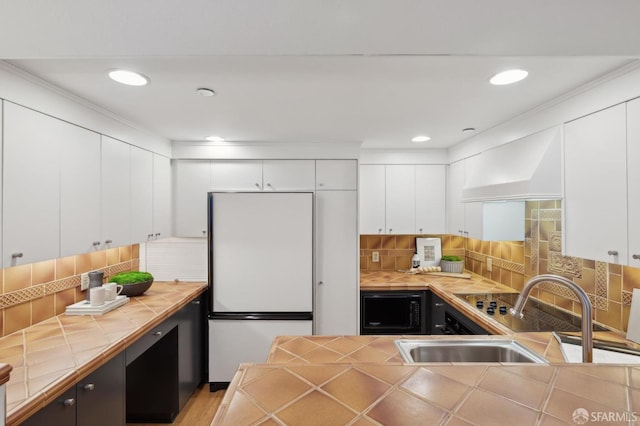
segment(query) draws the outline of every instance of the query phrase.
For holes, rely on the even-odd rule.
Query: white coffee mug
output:
[[[106,299],[106,292],[104,288],[102,287],[93,287],[95,288],[90,288],[90,304],[93,306],[99,306],[104,304]]]
[[[105,290],[106,295],[105,299],[107,302],[115,300],[117,296],[118,295],[122,292],[123,288],[123,286],[116,283],[107,283],[102,286]]]

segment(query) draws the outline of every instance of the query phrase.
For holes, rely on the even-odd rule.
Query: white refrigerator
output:
[[[311,192],[213,192],[208,194],[208,275],[210,296],[209,331],[209,380],[212,390],[225,387],[232,378],[239,364],[245,362],[265,362],[274,337],[280,335],[311,335],[313,331],[314,198]]]

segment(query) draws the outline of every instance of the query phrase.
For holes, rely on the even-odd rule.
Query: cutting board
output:
[[[471,274],[465,273],[442,272],[424,272],[420,274],[428,275],[432,275],[446,277],[469,279],[471,278]]]
[[[640,343],[640,289],[633,289],[632,300],[626,338],[636,343]]]

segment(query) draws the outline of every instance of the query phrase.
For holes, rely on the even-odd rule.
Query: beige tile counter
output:
[[[13,367],[7,386],[7,425],[19,423],[53,400],[69,387],[88,375],[151,329],[176,312],[194,298],[206,290],[206,283],[191,283],[155,282],[144,295],[132,298],[127,304],[103,315],[87,316],[69,316],[62,314],[0,339],[0,363],[6,363]]]

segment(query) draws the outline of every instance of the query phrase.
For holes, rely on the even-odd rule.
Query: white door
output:
[[[564,199],[565,219],[564,223],[565,241],[564,250],[566,255],[613,263],[627,263],[627,203],[626,112],[625,105],[621,104],[578,119],[565,125],[564,180]],[[617,257],[608,253],[618,253]]]
[[[130,170],[130,145],[102,135],[102,139],[101,202],[102,209],[101,224],[102,248],[118,247],[130,244],[131,240],[130,212],[131,208],[130,190],[131,186]]]
[[[131,216],[130,220],[131,226],[131,242],[138,243],[153,240],[154,237],[153,230],[153,155],[150,151],[131,146]]]
[[[214,193],[212,212],[213,218],[212,240],[213,282],[213,312],[312,312],[313,258],[313,193],[234,193]]]
[[[211,188],[211,162],[208,160],[180,160],[175,162],[176,182],[175,211],[175,232],[177,237],[206,237],[207,233],[207,195]]]
[[[4,102],[4,148],[3,239],[3,267],[19,264],[26,264],[59,257],[60,241],[60,219],[59,154],[60,134],[64,135],[69,124],[43,114],[8,102]]]
[[[262,161],[258,160],[215,160],[211,162],[211,173],[212,191],[258,191],[262,190]]]
[[[321,335],[356,335],[358,328],[358,320],[357,311],[359,288],[357,272],[358,260],[357,195],[356,191],[317,191],[316,196],[316,216],[317,220],[316,247],[316,265],[317,269],[315,295],[315,333]]]
[[[386,234],[411,234],[415,233],[415,165],[387,165],[385,175],[385,204],[386,212],[385,216],[386,230]]]
[[[415,165],[415,215],[416,227],[415,232],[419,234],[446,234],[446,169],[444,165]]]
[[[171,201],[172,197],[171,184],[171,167],[169,158],[154,154],[153,173],[153,225],[154,239],[166,238],[171,236]]]
[[[274,191],[302,191],[307,190],[311,191],[315,189],[315,160],[263,160],[263,190]]]
[[[385,165],[360,165],[359,198],[360,203],[359,212],[360,222],[359,220],[360,234],[381,234],[385,233]]]
[[[628,203],[628,215],[629,219],[628,224],[629,246],[628,254],[629,256],[629,265],[633,267],[640,267],[640,219],[640,178],[640,98],[627,103],[627,155]]]
[[[60,256],[64,257],[100,249],[101,239],[101,195],[99,190],[101,179],[101,148],[100,135],[76,126],[68,125],[66,137],[60,139],[61,162],[60,177]]]
[[[316,160],[316,190],[357,190],[357,173],[358,169],[356,160]]]
[[[230,382],[234,375],[240,363],[263,363],[267,360],[272,343],[276,336],[287,335],[312,335],[312,321],[252,320],[209,320],[209,382]]]

